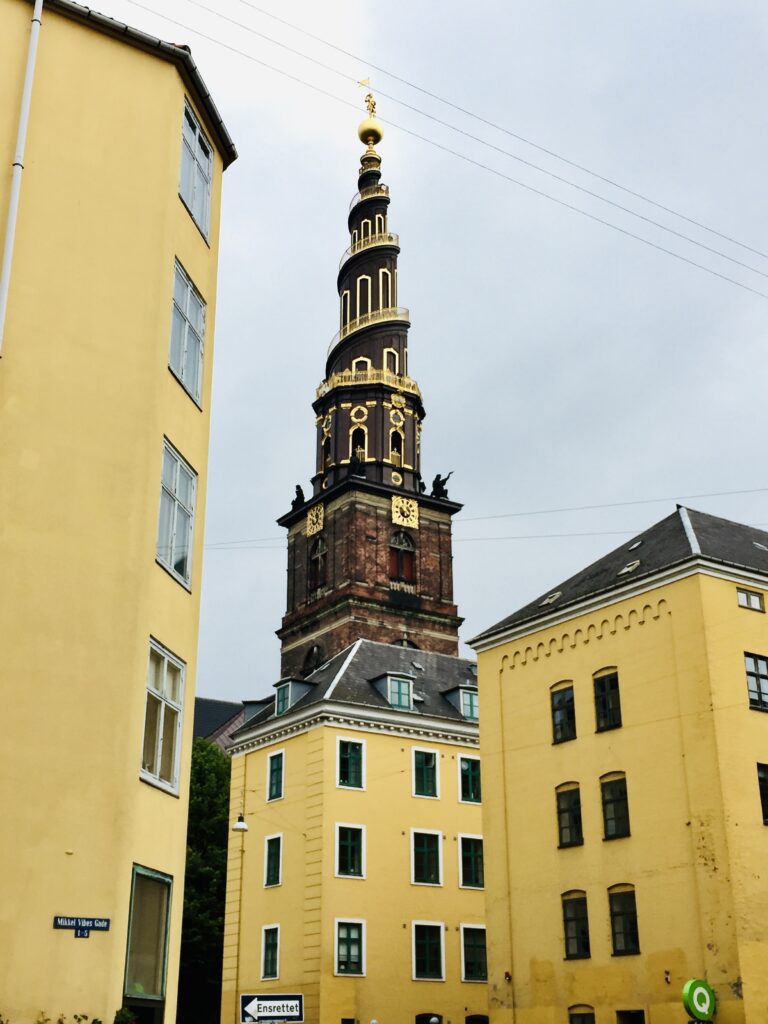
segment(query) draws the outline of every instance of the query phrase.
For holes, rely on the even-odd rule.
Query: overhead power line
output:
[[[511,176],[482,162],[442,144],[422,134],[388,119],[380,118],[384,123],[442,151],[550,201],[645,245],[759,297],[768,300],[768,294],[646,238]],[[127,0],[131,5],[139,8],[229,51],[348,107],[358,110],[358,105],[293,74],[262,60],[247,52],[237,48],[135,0]]]
[[[491,150],[516,161],[581,193],[610,206],[738,266],[768,279],[767,273],[675,229],[560,175],[517,154],[494,144],[397,97],[390,94],[377,87],[377,94],[431,121]],[[197,0],[186,0],[192,5],[222,20],[323,69],[349,82],[359,84],[355,77],[286,44]]]
[[[242,5],[265,17],[269,18],[343,55],[348,57],[477,121],[533,148],[604,183],[670,214],[763,258],[768,258],[768,254],[757,249],[655,200],[558,153],[441,96],[340,46],[262,8],[248,0],[239,0]]]

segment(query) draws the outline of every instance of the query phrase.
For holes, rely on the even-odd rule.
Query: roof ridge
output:
[[[323,699],[328,699],[332,694],[338,683],[346,671],[349,665],[355,656],[364,639],[359,638],[352,646],[333,680],[323,696]]]

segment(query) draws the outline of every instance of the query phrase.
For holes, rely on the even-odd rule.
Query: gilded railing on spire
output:
[[[399,234],[388,232],[384,232],[366,236],[358,240],[348,247],[341,257],[339,264],[339,270],[347,260],[353,255],[361,251],[370,247],[385,245],[390,245],[399,246]]]
[[[361,201],[379,196],[389,196],[389,186],[382,184],[378,184],[363,189],[355,194],[350,203],[349,210],[351,211]]]
[[[346,386],[358,386],[374,384],[383,384],[391,387],[398,391],[406,392],[420,397],[421,393],[416,381],[406,376],[401,376],[387,370],[379,369],[368,369],[360,371],[354,370],[340,371],[331,375],[328,379],[323,381],[316,390],[316,397],[321,398],[335,387]]]
[[[370,325],[390,321],[403,321],[410,324],[410,317],[409,310],[404,307],[390,307],[372,311],[348,322],[334,336],[328,348],[328,355],[339,342],[351,334]]]

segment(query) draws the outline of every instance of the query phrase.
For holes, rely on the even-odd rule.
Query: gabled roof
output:
[[[551,616],[583,601],[653,577],[663,571],[690,561],[703,560],[768,575],[768,532],[679,506],[675,512],[565,581],[552,587],[544,594],[473,638],[471,643],[478,646],[511,629]]]
[[[388,710],[398,715],[374,683],[387,675],[407,677],[413,680],[414,704],[409,714],[466,723],[466,719],[445,694],[461,687],[477,687],[475,661],[467,659],[361,639],[337,655],[302,681],[313,685],[311,690],[305,694],[283,716],[275,716],[273,699],[236,734],[235,738],[255,726],[269,722],[280,723],[295,712],[331,701],[360,708]]]
[[[208,738],[243,710],[242,703],[199,697],[195,699],[193,731],[193,738]]]

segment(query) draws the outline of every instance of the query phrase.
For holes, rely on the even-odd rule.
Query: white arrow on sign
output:
[[[256,1020],[258,1020],[259,1006],[259,1002],[258,998],[254,998],[251,1002],[244,1007],[245,1012],[247,1013]]]

